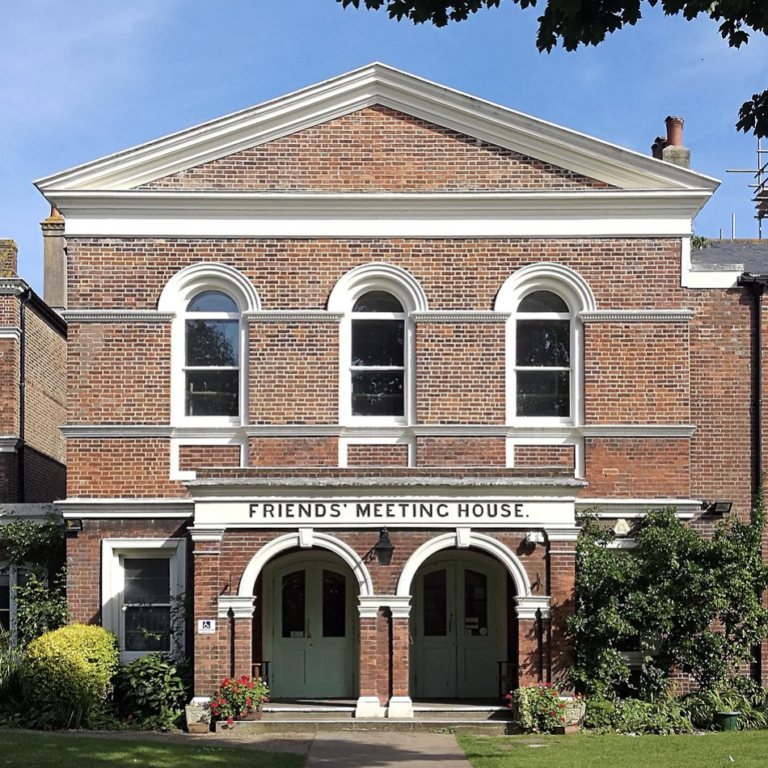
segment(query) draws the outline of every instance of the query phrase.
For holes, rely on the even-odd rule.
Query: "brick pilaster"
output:
[[[570,541],[551,541],[549,552],[549,573],[551,605],[551,678],[561,691],[569,691],[569,671],[574,661],[573,646],[567,635],[566,621],[575,611],[575,541]]]

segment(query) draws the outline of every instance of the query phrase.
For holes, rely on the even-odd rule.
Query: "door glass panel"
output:
[[[126,558],[123,564],[125,585],[124,594],[124,603],[129,604],[137,604],[148,605],[156,603],[168,604],[170,600],[170,560],[166,558]]]
[[[488,632],[488,591],[487,578],[484,574],[467,569],[464,574],[464,635],[469,636],[486,636]]]
[[[306,593],[305,586],[305,570],[300,570],[284,576],[282,580],[282,638],[304,637],[305,617],[305,597]]]
[[[423,587],[424,636],[445,636],[447,623],[447,577],[446,570],[440,570],[425,575]]]
[[[148,606],[125,606],[125,650],[134,652],[170,651],[170,607]]]
[[[323,570],[322,621],[323,637],[346,637],[346,579],[344,575],[331,571]]]

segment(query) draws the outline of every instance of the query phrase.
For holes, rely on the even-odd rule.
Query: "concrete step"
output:
[[[358,731],[393,732],[457,732],[481,735],[504,735],[512,730],[511,723],[504,721],[480,720],[452,720],[417,718],[400,720],[387,718],[365,719],[344,718],[332,720],[319,720],[287,719],[251,721],[236,721],[231,726],[221,722],[216,722],[216,732],[222,734],[242,735],[249,734],[306,733]]]
[[[466,721],[508,721],[512,719],[511,713],[506,707],[480,706],[433,707],[420,705],[413,705],[415,719],[421,719],[447,721],[457,720]]]
[[[337,706],[300,706],[280,705],[263,707],[262,720],[271,721],[321,721],[330,720],[335,721],[353,719],[355,707]]]

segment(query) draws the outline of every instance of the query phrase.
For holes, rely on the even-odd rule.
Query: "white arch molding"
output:
[[[203,289],[221,290],[231,296],[237,303],[241,312],[261,310],[261,303],[259,295],[250,280],[237,269],[227,264],[207,262],[200,262],[185,267],[173,275],[165,285],[158,300],[158,311],[177,313],[182,310],[193,295]]]
[[[433,555],[445,549],[473,547],[490,555],[503,564],[513,581],[516,591],[516,597],[526,597],[531,595],[531,583],[521,562],[507,546],[493,537],[470,530],[467,538],[466,531],[456,531],[443,534],[424,543],[410,556],[402,571],[397,584],[396,595],[402,597],[410,597],[413,580],[419,568]]]
[[[426,311],[428,308],[426,296],[421,286],[414,276],[402,268],[384,263],[367,263],[354,268],[343,275],[336,284],[328,297],[327,308],[329,312],[350,312],[357,298],[369,291],[380,290],[391,292],[403,303],[406,313]]]
[[[360,598],[374,595],[372,580],[369,571],[359,556],[349,545],[330,535],[313,531],[295,531],[276,538],[259,549],[248,564],[241,578],[238,589],[238,596],[252,598],[257,578],[267,563],[283,552],[290,549],[309,546],[327,550],[339,556],[350,568],[358,583]]]

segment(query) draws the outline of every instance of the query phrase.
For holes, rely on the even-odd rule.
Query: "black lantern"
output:
[[[728,500],[705,501],[702,502],[702,507],[705,512],[712,515],[724,515],[730,513],[732,508],[732,501]]]
[[[381,529],[379,539],[373,548],[377,555],[379,564],[382,565],[390,565],[394,547],[389,538],[389,534],[387,528]]]
[[[75,533],[83,531],[83,524],[81,519],[77,519],[67,518],[65,522],[65,528],[66,532],[70,532]]]

